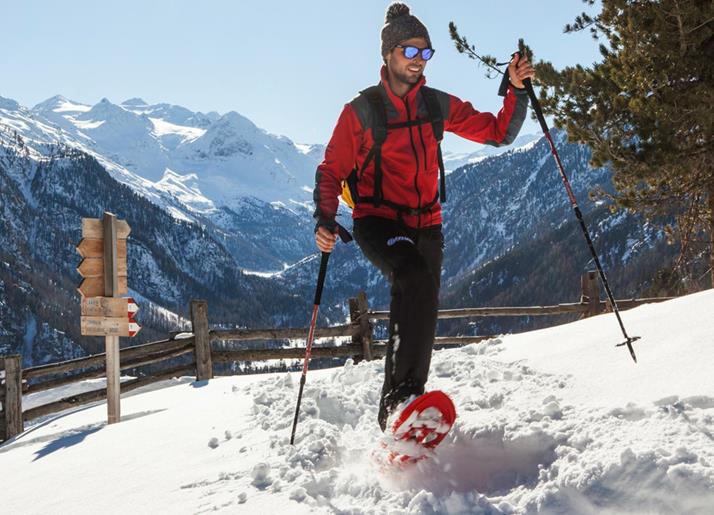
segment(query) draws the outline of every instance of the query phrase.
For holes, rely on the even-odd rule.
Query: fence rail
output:
[[[212,340],[230,340],[234,341],[265,340],[305,339],[307,329],[301,328],[286,328],[284,329],[246,329],[224,330],[211,330],[209,334]],[[335,326],[315,329],[315,338],[328,337],[354,336],[360,333],[360,327],[352,325]]]
[[[562,314],[585,313],[592,311],[592,303],[568,303],[549,306],[509,307],[492,307],[440,310],[438,314],[439,319],[497,316],[545,316]],[[618,308],[627,309],[651,302],[659,302],[672,299],[668,297],[664,298],[649,298],[617,300]],[[378,320],[389,320],[389,311],[369,311],[370,318]],[[606,312],[611,310],[609,301],[599,301],[597,313]]]
[[[77,406],[104,399],[106,398],[106,388],[95,390],[67,397],[57,401],[27,410],[23,413],[23,421],[28,421],[43,416],[66,410]],[[182,365],[165,370],[154,375],[135,379],[121,383],[121,389],[123,393],[163,380],[190,374],[194,371],[194,367],[190,366]]]
[[[190,362],[171,366],[145,376],[123,382],[120,387],[123,393],[160,381],[183,375],[195,375],[197,380],[208,380],[214,376],[214,363],[221,364],[249,361],[301,359],[305,354],[305,347],[228,350],[212,347],[211,342],[306,339],[307,328],[210,330],[208,320],[208,306],[204,300],[192,300],[190,307],[192,332],[172,332],[169,339],[120,349],[120,370],[138,369],[193,354]],[[106,388],[73,395],[23,411],[22,396],[56,388],[81,381],[105,376],[105,352],[90,356],[22,369],[20,355],[0,356],[0,372],[4,370],[4,379],[0,373],[0,442],[21,433],[25,422],[81,405],[106,399]],[[389,312],[370,310],[365,292],[360,292],[357,297],[349,299],[350,323],[337,326],[317,328],[314,335],[318,338],[347,337],[350,343],[312,347],[313,358],[329,358],[352,357],[369,360],[386,355],[387,341],[373,339],[373,321],[389,319]],[[438,319],[501,316],[540,316],[579,313],[583,318],[611,310],[609,303],[600,300],[598,279],[595,272],[587,272],[581,279],[582,292],[580,302],[545,306],[509,307],[488,307],[439,310]],[[495,336],[482,335],[478,336],[441,336],[435,338],[435,348],[447,348],[482,342]],[[646,303],[659,302],[671,298],[656,298],[617,300],[618,308],[627,309]]]
[[[23,375],[25,379],[30,379],[88,368],[94,366],[104,366],[106,357],[105,353],[99,353],[93,355],[57,363],[37,366],[28,368],[23,371]],[[136,359],[157,352],[181,347],[193,340],[193,336],[189,338],[176,340],[163,340],[126,348],[121,350],[121,356],[125,359]]]
[[[120,361],[120,370],[126,370],[149,365],[185,355],[193,352],[193,342],[189,342],[175,348],[170,347],[153,353],[138,357],[126,356],[122,356],[120,351],[121,358],[126,358],[126,361]],[[30,385],[24,388],[24,393],[28,394],[43,391],[73,383],[79,380],[83,380],[97,378],[105,376],[106,371],[103,367],[97,369],[79,373],[69,377],[63,377],[42,382]]]

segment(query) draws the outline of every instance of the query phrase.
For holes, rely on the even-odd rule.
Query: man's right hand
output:
[[[316,244],[320,251],[325,252],[331,252],[334,247],[336,242],[337,234],[330,232],[326,227],[320,226],[315,234]]]

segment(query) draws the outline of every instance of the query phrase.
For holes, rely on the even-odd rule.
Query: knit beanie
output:
[[[410,14],[410,7],[400,2],[395,2],[390,5],[386,11],[385,24],[381,32],[381,53],[384,58],[393,48],[401,42],[416,37],[422,37],[427,40],[427,44],[430,48],[431,43],[427,29],[418,18]]]

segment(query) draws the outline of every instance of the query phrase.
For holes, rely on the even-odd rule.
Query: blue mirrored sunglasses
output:
[[[423,60],[427,61],[433,57],[435,50],[431,48],[420,48],[413,46],[396,45],[397,48],[403,49],[403,55],[408,59],[413,59],[420,53]]]

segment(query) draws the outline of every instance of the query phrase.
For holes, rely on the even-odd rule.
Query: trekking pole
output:
[[[542,111],[541,106],[536,96],[530,79],[526,78],[523,82],[542,130],[550,146],[551,152],[555,160],[569,199],[579,223],[591,253],[597,269],[623,334],[626,340],[616,346],[620,347],[626,345],[635,364],[637,360],[633,347],[631,343],[641,338],[637,336],[632,337],[628,336],[621,318],[618,307],[595,249],[591,238],[586,226],[580,209],[552,138],[547,124]]]
[[[617,304],[615,300],[586,226],[576,199],[545,120],[541,106],[536,96],[530,79],[526,78],[523,82],[542,130],[550,146],[551,152],[555,160],[569,199],[576,215],[610,302],[626,341],[616,345],[618,347],[626,345],[634,362],[638,363],[632,344],[642,337],[636,336],[632,337],[628,336],[621,318]],[[472,46],[467,43],[465,39],[458,36],[454,23],[449,25],[453,37],[457,44],[457,50],[462,53],[466,53],[504,76],[503,90],[507,85],[508,77],[506,73],[491,62],[477,54]],[[522,38],[519,42],[519,58],[523,53],[524,43]],[[496,63],[499,67],[509,63]]]
[[[322,255],[315,296],[313,310],[306,347],[306,352],[300,384],[295,414],[292,429],[290,444],[294,446],[294,441],[303,391],[309,364],[314,337],[314,333],[318,311],[325,279],[328,261],[330,256],[330,252],[322,252]]]

